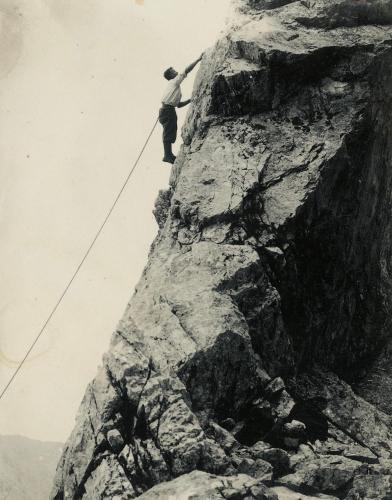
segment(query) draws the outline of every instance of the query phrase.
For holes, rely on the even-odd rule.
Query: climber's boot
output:
[[[172,144],[169,142],[164,142],[164,155],[163,162],[165,162],[173,164],[176,158],[176,157],[172,152]]]

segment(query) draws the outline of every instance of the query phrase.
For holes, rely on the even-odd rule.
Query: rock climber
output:
[[[162,106],[159,111],[159,120],[163,127],[163,134],[164,156],[163,161],[169,163],[173,164],[176,158],[172,151],[172,144],[176,141],[177,133],[177,116],[175,108],[180,108],[190,103],[191,99],[181,101],[182,96],[180,85],[185,78],[201,60],[203,56],[203,53],[199,58],[187,67],[185,69],[182,73],[178,73],[174,68],[170,67],[164,73],[164,77],[170,81],[162,98]]]

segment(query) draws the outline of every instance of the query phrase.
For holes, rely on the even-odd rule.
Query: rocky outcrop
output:
[[[155,211],[160,230],[150,252],[148,264],[112,340],[96,378],[88,388],[56,474],[52,499],[159,498],[277,498],[289,498],[296,491],[317,498],[375,498],[373,490],[378,487],[386,499],[390,492],[391,425],[392,406],[381,397],[384,377],[375,376],[388,362],[391,320],[391,185],[392,3],[388,0],[312,0],[308,1],[242,0],[234,23],[204,58],[196,80],[192,104],[183,129],[183,145],[173,168],[169,190],[159,193]]]

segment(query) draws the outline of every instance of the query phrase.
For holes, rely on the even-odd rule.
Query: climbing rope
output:
[[[41,329],[23,358],[20,362],[6,385],[0,395],[0,401],[5,394],[20,370],[37,343],[65,296],[90,253],[92,249],[104,228],[126,187],[152,135],[158,122],[158,118],[157,118],[136,160],[126,178],[121,188],[94,237],[92,241],[62,293],[43,325]]]

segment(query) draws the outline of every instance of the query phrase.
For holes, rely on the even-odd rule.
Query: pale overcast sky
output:
[[[171,65],[181,70],[216,40],[224,26],[229,0],[45,0],[0,0],[0,289],[0,383],[3,387],[39,330],[89,244],[137,155],[156,117],[165,84],[161,72]],[[153,204],[159,189],[167,186],[171,166],[162,162],[161,130],[159,126],[129,186],[90,257],[27,363],[0,403],[0,434],[18,434],[44,440],[64,441],[72,429],[75,415],[88,381],[93,378],[111,336],[146,262],[148,250],[157,229],[152,213]],[[183,83],[183,97],[190,96],[194,74]],[[182,120],[187,110],[180,110]]]

